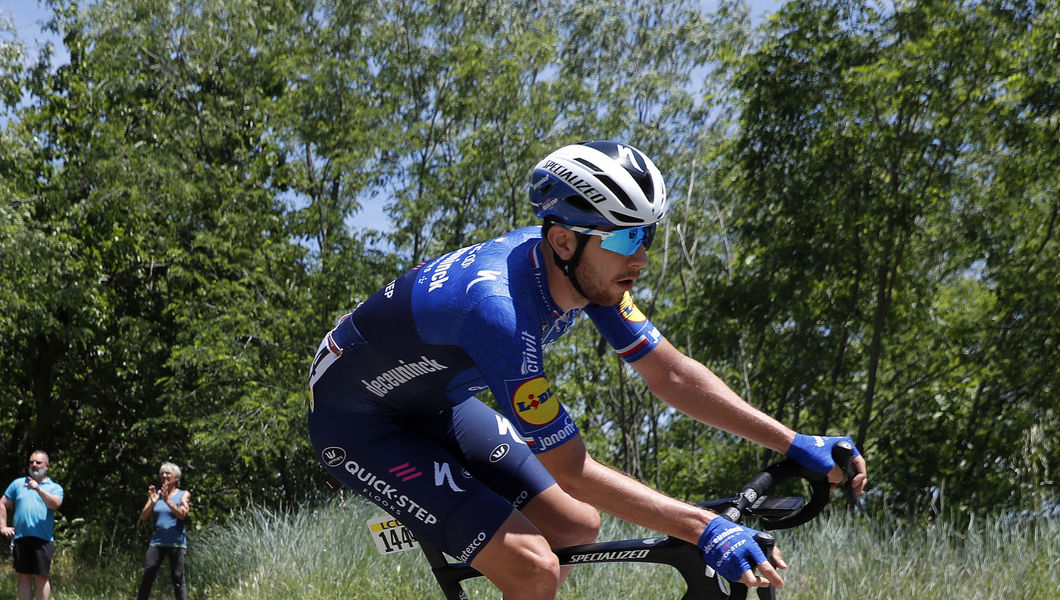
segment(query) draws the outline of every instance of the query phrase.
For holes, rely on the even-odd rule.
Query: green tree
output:
[[[1036,10],[1011,11],[991,3],[910,2],[887,14],[870,3],[792,2],[767,27],[766,42],[747,57],[735,80],[741,99],[740,131],[725,148],[723,158],[739,166],[736,178],[716,180],[732,212],[735,277],[705,288],[703,321],[728,323],[726,330],[702,330],[706,344],[735,335],[752,350],[752,397],[797,428],[836,433],[849,430],[880,467],[874,479],[887,497],[914,505],[944,492],[959,507],[984,508],[1009,499],[1015,480],[1005,472],[1021,452],[1018,441],[1042,389],[1018,389],[998,381],[997,369],[979,349],[985,344],[998,353],[999,294],[982,269],[986,264],[1008,273],[1012,263],[992,263],[967,228],[1002,191],[993,173],[1004,129],[990,123],[1011,77],[1025,68],[1007,50],[1035,29]],[[1024,176],[1004,194],[1002,214],[1016,207],[1011,200],[1039,197],[1043,179]],[[998,236],[986,245],[1005,244],[1006,255],[1019,251]],[[1035,236],[1045,248],[1052,238],[1048,228]],[[1020,351],[1006,346],[1004,362]],[[1034,308],[1035,319],[1050,313]]]
[[[197,513],[202,519],[250,501],[279,502],[305,496],[311,481],[302,465],[311,462],[301,424],[306,394],[301,384],[307,352],[299,342],[308,336],[300,311],[305,249],[291,243],[283,206],[272,187],[274,171],[286,158],[269,140],[271,110],[285,87],[276,56],[283,46],[268,43],[274,22],[261,18],[261,3],[131,3],[95,5],[82,12],[75,3],[57,3],[55,25],[70,48],[71,63],[56,70],[34,69],[28,88],[36,100],[18,115],[21,140],[34,159],[23,164],[25,185],[13,191],[28,209],[22,239],[39,240],[39,261],[29,276],[46,283],[4,334],[14,358],[4,364],[22,426],[20,444],[40,445],[53,452],[70,481],[64,513],[90,518],[91,527],[114,527],[130,521],[159,462],[169,458],[185,466],[185,482],[197,495]],[[272,16],[292,19],[285,3],[276,3]]]

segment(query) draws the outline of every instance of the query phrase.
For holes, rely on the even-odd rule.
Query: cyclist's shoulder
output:
[[[522,280],[532,268],[531,251],[540,238],[540,228],[528,227],[479,243],[461,248],[441,256],[421,266],[415,276],[414,301],[424,308],[437,307],[449,309],[455,305],[461,308],[473,307],[490,298],[509,298],[513,295],[511,282]]]

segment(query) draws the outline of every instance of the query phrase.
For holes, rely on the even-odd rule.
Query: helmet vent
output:
[[[650,177],[646,176],[638,176],[634,178],[640,187],[648,201],[653,204],[655,200],[654,193],[653,183]]]
[[[590,161],[586,159],[578,157],[574,159],[576,163],[577,162],[587,167],[595,172],[599,173],[603,171],[602,169]]]
[[[617,184],[614,181],[611,177],[600,174],[596,176],[618,199],[625,207],[633,211],[636,211],[636,206],[625,191]]]
[[[572,195],[564,199],[565,202],[575,209],[590,214],[599,214],[599,211],[585,198],[579,195]]]
[[[642,220],[637,218],[613,211],[609,211],[611,218],[612,222],[619,222],[628,223],[632,225],[640,225],[644,224]]]

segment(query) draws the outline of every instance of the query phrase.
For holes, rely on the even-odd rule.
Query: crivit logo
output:
[[[538,341],[537,337],[525,331],[520,331],[520,337],[523,342],[524,346],[522,353],[521,374],[526,375],[539,373],[541,370],[538,347]]]
[[[553,421],[559,413],[559,403],[551,389],[547,380],[543,377],[537,377],[523,383],[518,387],[513,395],[512,402],[516,413],[521,420],[529,424],[538,426],[547,424]]]
[[[415,378],[435,372],[448,369],[448,367],[434,359],[421,355],[419,362],[407,363],[403,360],[399,360],[397,366],[382,373],[371,381],[361,380],[367,391],[380,398],[385,397],[388,392]]]
[[[346,452],[342,447],[331,446],[324,449],[321,454],[322,462],[329,467],[335,467],[342,463],[346,458]]]
[[[359,492],[392,514],[397,511],[405,513],[430,526],[438,522],[437,517],[384,480],[368,470],[363,468],[356,461],[347,461],[342,467],[365,485]],[[402,471],[410,475],[417,470],[407,471],[408,463],[391,468],[392,472]]]
[[[619,305],[620,314],[628,321],[636,323],[643,322],[647,320],[644,314],[637,308],[628,292],[625,292]]]

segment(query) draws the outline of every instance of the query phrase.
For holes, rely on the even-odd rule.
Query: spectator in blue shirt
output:
[[[142,578],[136,600],[147,600],[162,562],[168,557],[170,565],[171,577],[176,600],[188,600],[184,571],[186,549],[185,520],[190,509],[190,493],[177,487],[181,474],[180,467],[170,462],[164,462],[160,468],[161,489],[151,484],[148,489],[148,498],[139,517],[146,521],[154,514],[156,518],[155,527],[145,559]]]
[[[55,512],[62,504],[64,492],[62,487],[46,476],[50,463],[47,453],[38,450],[31,454],[29,460],[29,474],[14,480],[7,488],[0,502],[0,534],[13,539],[12,545],[14,569],[18,575],[17,591],[19,600],[30,600],[31,596],[39,600],[48,600],[51,591],[49,579],[50,569],[55,550],[53,534]],[[13,525],[9,525],[9,515],[14,514],[12,521]]]

